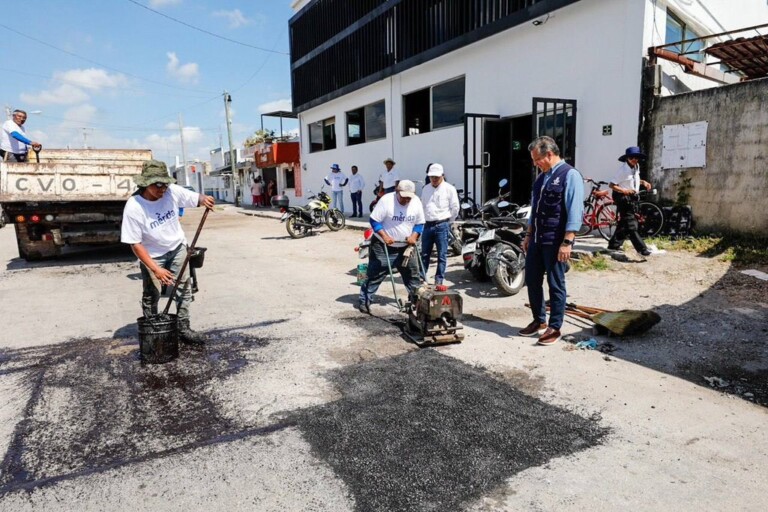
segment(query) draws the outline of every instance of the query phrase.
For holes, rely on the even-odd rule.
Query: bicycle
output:
[[[596,229],[605,240],[610,240],[616,228],[618,219],[616,207],[611,197],[611,193],[610,189],[600,190],[602,185],[608,185],[608,183],[602,181],[596,182],[589,178],[583,180],[590,183],[592,187],[588,197],[584,202],[584,209],[582,225],[575,236],[581,237],[586,235]]]
[[[650,192],[648,191],[640,191],[637,196],[639,203],[635,216],[638,222],[638,232],[643,238],[656,236],[662,229],[664,222],[663,210],[657,204],[647,201],[641,201],[642,197]]]

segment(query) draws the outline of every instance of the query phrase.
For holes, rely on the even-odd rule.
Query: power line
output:
[[[290,55],[286,52],[282,52],[271,49],[263,48],[225,37],[190,24],[177,19],[151,8],[135,0],[126,0],[151,12],[187,27],[192,29],[223,40],[236,44],[258,50],[283,55]]]
[[[183,90],[205,94],[210,94],[213,92],[176,86],[135,75],[103,64],[55,46],[51,44],[36,38],[20,32],[4,24],[0,23],[0,27],[1,27],[16,34],[63,53],[83,60],[107,69],[141,80],[158,85],[175,89]]]

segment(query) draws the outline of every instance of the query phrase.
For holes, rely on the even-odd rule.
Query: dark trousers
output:
[[[353,217],[359,216],[363,217],[362,202],[362,190],[355,192],[351,192],[351,197],[353,209]]]
[[[13,161],[22,163],[28,161],[28,153],[19,153],[19,154],[8,152],[4,150],[0,150],[0,159],[15,162]]]
[[[144,264],[140,262],[140,267],[143,283],[143,290],[141,303],[144,318],[158,313],[158,305],[161,296],[162,284]],[[152,258],[160,267],[171,271],[177,277],[187,254],[187,247],[181,243],[178,247],[160,256]],[[189,305],[193,300],[191,288],[188,283],[189,277],[184,276],[178,287],[174,299],[176,300],[178,320],[189,320]]]
[[[609,249],[620,249],[625,240],[628,238],[637,252],[641,253],[648,250],[638,231],[638,223],[635,215],[638,205],[637,197],[628,196],[621,194],[614,193],[613,198],[616,205],[619,218],[616,230],[608,245]]]
[[[359,299],[361,303],[370,304],[373,297],[381,284],[388,275],[387,255],[383,242],[374,238],[370,246],[369,259],[366,281],[361,286]],[[393,271],[399,271],[403,281],[409,292],[418,288],[421,282],[418,268],[417,253],[413,252],[407,266],[402,266],[404,247],[397,248],[387,247],[389,261]]]
[[[542,245],[535,243],[530,243],[526,254],[525,267],[525,280],[534,321],[541,323],[546,323],[546,304],[544,300],[543,281],[546,272],[550,301],[550,311],[549,326],[558,330],[562,327],[566,304],[566,288],[565,277],[566,263],[559,262],[557,258],[560,245]]]
[[[437,250],[437,269],[435,275],[435,284],[442,284],[444,280],[447,263],[448,242],[450,227],[450,222],[446,220],[438,223],[427,222],[421,237],[422,263],[426,280],[432,249],[436,246]]]

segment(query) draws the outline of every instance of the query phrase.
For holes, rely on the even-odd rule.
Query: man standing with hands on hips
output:
[[[451,224],[458,215],[460,207],[457,191],[453,186],[445,181],[443,166],[437,162],[429,165],[427,175],[430,182],[422,188],[421,197],[426,222],[422,238],[422,259],[424,272],[426,277],[433,245],[437,247],[437,268],[434,283],[438,285],[443,284],[447,262],[448,243]]]
[[[344,214],[343,195],[343,187],[347,184],[348,180],[346,176],[341,171],[339,165],[334,163],[331,167],[331,174],[326,176],[324,180],[326,184],[331,186],[332,192],[333,208],[337,208]]]
[[[555,344],[560,337],[566,306],[566,289],[565,274],[576,233],[581,228],[583,212],[583,179],[580,172],[561,159],[559,147],[551,137],[543,136],[537,138],[528,146],[534,165],[542,170],[532,186],[531,215],[522,248],[526,254],[525,267],[525,278],[533,319],[529,325],[519,330],[521,336],[539,336],[537,344],[545,346]],[[543,290],[543,280],[546,273],[549,288],[550,304],[549,326],[546,320],[546,309]]]
[[[353,208],[352,218],[357,217],[363,217],[362,202],[362,192],[365,186],[365,182],[361,175],[358,172],[358,167],[354,165],[350,167],[352,175],[348,180]]]

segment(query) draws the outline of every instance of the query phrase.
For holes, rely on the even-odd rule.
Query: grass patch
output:
[[[583,271],[594,270],[601,271],[608,270],[610,266],[608,259],[602,254],[598,254],[596,255],[584,255],[577,259],[572,260],[571,267],[577,271]]]
[[[645,239],[646,243],[655,245],[660,249],[671,251],[683,251],[692,252],[705,257],[715,258],[742,266],[751,265],[768,265],[768,238],[735,234],[709,234],[677,239],[667,237],[655,237]]]

